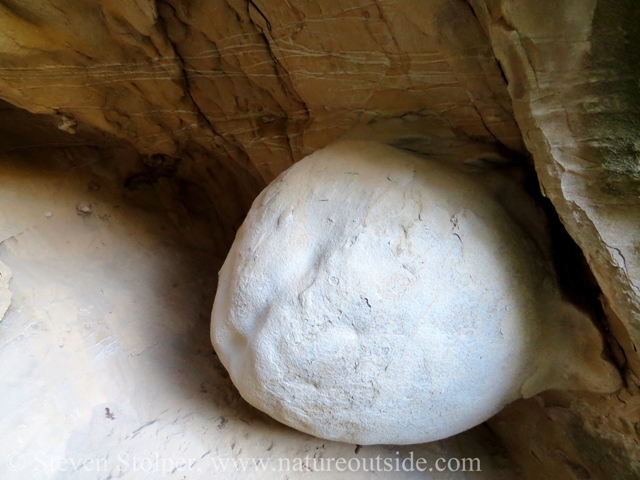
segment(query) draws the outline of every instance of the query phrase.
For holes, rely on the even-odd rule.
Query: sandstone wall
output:
[[[0,149],[32,151],[54,147],[70,148],[90,161],[107,157],[129,189],[154,187],[177,223],[184,209],[198,210],[203,222],[186,226],[194,238],[208,236],[206,243],[223,256],[253,198],[271,180],[298,159],[331,142],[355,126],[392,118],[416,124],[442,124],[457,138],[478,140],[533,157],[542,192],[550,199],[566,229],[582,251],[597,283],[589,295],[601,295],[602,304],[593,314],[609,344],[608,352],[626,379],[627,389],[609,399],[554,393],[515,405],[492,422],[533,478],[632,478],[640,460],[637,446],[640,427],[637,388],[640,366],[636,346],[640,341],[640,186],[638,116],[640,112],[638,40],[640,11],[634,0],[524,0],[344,1],[296,2],[227,0],[98,0],[0,0],[0,99],[42,117],[24,115],[7,106],[0,109]],[[217,225],[205,233],[204,225]]]

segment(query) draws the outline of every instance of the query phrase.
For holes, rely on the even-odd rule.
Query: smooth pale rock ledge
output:
[[[473,174],[372,141],[341,141],[309,156],[288,169],[256,199],[222,268],[212,316],[212,340],[220,358],[243,397],[254,406],[291,427],[323,438],[361,444],[405,444],[432,441],[464,431],[488,419],[511,401],[550,388],[584,388],[602,392],[615,390],[621,384],[616,370],[600,357],[603,343],[587,317],[561,298],[548,256],[544,225],[534,206],[507,178],[495,173]]]
[[[9,284],[12,276],[12,272],[7,266],[0,262],[0,321],[1,321],[9,308],[11,304],[12,296],[11,292],[9,289]]]

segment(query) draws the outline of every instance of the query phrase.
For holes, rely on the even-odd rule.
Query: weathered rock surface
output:
[[[528,150],[532,153],[543,192],[552,202],[567,230],[582,250],[601,291],[600,299],[604,307],[599,314],[612,353],[626,378],[627,389],[614,397],[543,397],[537,402],[517,407],[515,412],[496,419],[495,428],[507,436],[509,446],[522,441],[529,444],[517,449],[528,470],[539,470],[540,478],[638,478],[640,431],[639,399],[640,365],[637,354],[640,343],[640,174],[638,159],[640,104],[640,62],[638,56],[640,5],[633,0],[615,1],[607,0],[540,2],[519,1],[515,2],[471,0],[473,8],[491,41],[494,52],[507,77],[515,114]],[[512,429],[516,423],[522,431],[519,435]],[[526,435],[526,431],[540,432],[539,436]],[[548,445],[557,445],[561,456]],[[521,424],[523,416],[530,420]]]
[[[543,225],[523,196],[508,192],[508,178],[466,175],[447,165],[375,142],[343,141],[310,155],[286,171],[258,197],[241,228],[222,269],[212,316],[212,340],[222,361],[246,401],[292,427],[323,438],[361,444],[405,444],[439,440],[478,425],[518,398],[531,396],[549,388],[580,388],[612,393],[620,387],[618,372],[599,357],[602,347],[597,330],[571,306],[562,301],[549,257]],[[521,220],[528,219],[528,227],[539,236],[528,235],[507,212],[498,198]]]
[[[616,318],[611,323],[623,322],[627,331],[618,341],[623,345],[634,382],[640,377],[637,350],[625,337],[629,335],[633,345],[640,345],[640,192],[640,178],[638,116],[640,112],[640,64],[637,51],[632,45],[640,39],[638,25],[640,6],[634,1],[617,2],[608,0],[579,2],[568,0],[541,4],[533,2],[485,2],[471,0],[475,10],[492,41],[496,55],[509,79],[509,89],[527,148],[533,155],[544,192],[552,201],[569,232],[581,247]]]
[[[633,0],[411,1],[360,2],[353,0],[298,3],[180,0],[142,2],[48,0],[0,1],[0,98],[49,119],[43,122],[0,105],[0,151],[28,151],[32,160],[46,149],[62,147],[88,164],[105,165],[113,182],[124,181],[130,193],[152,188],[176,225],[193,239],[224,256],[249,206],[261,189],[294,161],[330,143],[352,127],[390,117],[429,129],[439,125],[450,129],[463,143],[471,137],[533,155],[541,187],[585,256],[590,271],[569,267],[568,276],[598,280],[581,294],[606,341],[607,350],[625,377],[626,388],[614,396],[539,396],[495,418],[491,425],[507,442],[531,478],[634,478],[630,466],[640,463],[638,375],[639,275],[638,138],[638,4]],[[550,421],[547,409],[565,409]]]
[[[0,259],[12,268],[15,305],[0,324],[0,479],[5,480],[88,480],[190,479],[259,480],[308,479],[311,468],[322,478],[337,477],[335,463],[324,473],[319,458],[329,459],[393,461],[424,457],[432,466],[438,458],[480,458],[482,471],[473,476],[483,480],[513,480],[517,478],[495,436],[484,426],[443,442],[409,447],[372,446],[355,453],[352,445],[317,439],[280,424],[243,402],[216,355],[209,339],[210,312],[221,258],[212,257],[210,249],[187,241],[193,227],[186,213],[181,218],[186,239],[164,210],[164,201],[154,190],[124,190],[112,179],[107,158],[88,165],[81,154],[69,161],[69,151],[52,151],[48,159],[0,155]],[[414,480],[415,472],[377,471],[376,478],[386,480]],[[369,480],[372,476],[367,467],[348,473],[351,480]],[[93,214],[78,216],[76,205],[90,202]],[[465,480],[469,475],[463,471],[446,473],[452,480]],[[265,468],[253,468],[253,458],[263,460]]]
[[[0,321],[1,321],[9,308],[11,304],[12,295],[9,286],[11,278],[11,270],[7,266],[0,262]]]
[[[525,151],[504,82],[488,40],[466,2],[439,0],[426,5],[409,1],[374,3],[360,1],[304,3],[289,8],[275,2],[177,0],[136,2],[35,0],[26,5],[6,0],[0,3],[0,98],[35,113],[45,113],[71,119],[81,127],[89,126],[131,142],[144,156],[163,155],[180,157],[179,176],[204,186],[220,225],[216,234],[221,254],[226,252],[243,217],[258,192],[295,161],[327,145],[354,126],[380,118],[411,114],[437,120],[457,130],[460,136],[500,142],[513,149]]]

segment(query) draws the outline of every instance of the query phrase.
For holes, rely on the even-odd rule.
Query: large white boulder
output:
[[[256,198],[221,271],[212,317],[212,340],[221,360],[245,400],[285,424],[323,438],[361,444],[426,442],[450,436],[483,422],[513,400],[565,383],[575,387],[578,377],[591,379],[593,390],[612,390],[620,383],[615,372],[597,354],[601,349],[597,332],[576,309],[562,301],[544,243],[544,225],[518,226],[531,221],[532,207],[491,176],[476,177],[449,166],[378,143],[363,141],[343,141],[317,152],[292,166]],[[596,359],[580,358],[595,345]],[[520,201],[523,218],[516,218]]]

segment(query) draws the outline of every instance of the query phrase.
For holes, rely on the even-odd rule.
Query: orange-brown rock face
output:
[[[505,84],[487,38],[467,3],[438,1],[423,5],[418,2],[301,2],[297,5],[247,1],[83,2],[37,0],[24,7],[15,2],[2,2],[0,95],[7,101],[36,113],[60,113],[131,141],[143,154],[176,154],[187,148],[200,148],[250,170],[267,183],[292,162],[326,144],[356,124],[382,117],[394,117],[413,112],[419,115],[436,116],[465,135],[500,142],[516,150],[522,148],[519,131],[514,121]]]
[[[638,395],[640,327],[640,173],[638,21],[640,14],[636,0],[476,0],[390,1],[156,0],[0,0],[0,98],[39,117],[0,104],[0,151],[30,152],[61,147],[72,152],[76,166],[107,162],[115,179],[130,189],[154,188],[168,213],[184,231],[223,256],[257,192],[293,163],[359,126],[384,135],[388,125],[414,133],[434,131],[461,145],[469,139],[518,154],[531,153],[542,189],[585,258],[595,283],[580,293],[608,344],[606,355],[614,359],[628,386],[618,396],[600,397],[553,393],[512,406],[493,420],[491,426],[504,438],[530,478],[636,478],[640,424]]]
[[[26,5],[12,1],[0,2],[0,97],[34,113],[59,114],[130,141],[143,155],[164,154],[191,158],[183,174],[206,184],[222,221],[236,226],[258,191],[296,160],[330,143],[353,126],[381,118],[410,114],[437,119],[461,135],[503,144],[515,150],[523,150],[520,133],[514,120],[506,85],[487,38],[469,6],[464,1],[411,2],[300,2],[290,5],[278,2],[216,1],[59,1],[37,0]],[[224,243],[228,245],[233,235],[227,232]]]
[[[521,429],[546,433],[542,437],[529,437],[529,469],[541,462],[549,468],[543,475],[571,478],[638,478],[638,386],[640,374],[637,352],[640,339],[640,210],[638,201],[640,181],[638,120],[640,112],[639,68],[637,48],[632,47],[640,37],[638,26],[640,10],[636,1],[611,2],[607,0],[543,2],[518,1],[514,2],[470,0],[491,41],[495,53],[507,76],[515,113],[528,150],[532,153],[543,192],[553,203],[564,225],[581,248],[602,292],[601,298],[607,319],[604,325],[612,350],[627,379],[628,389],[616,397],[598,400],[548,396],[541,398],[539,405],[529,404],[528,424]],[[520,414],[507,413],[496,420],[495,427],[503,431],[522,419],[527,407],[520,405]],[[555,449],[561,430],[566,449]],[[525,440],[512,438],[512,443]]]

